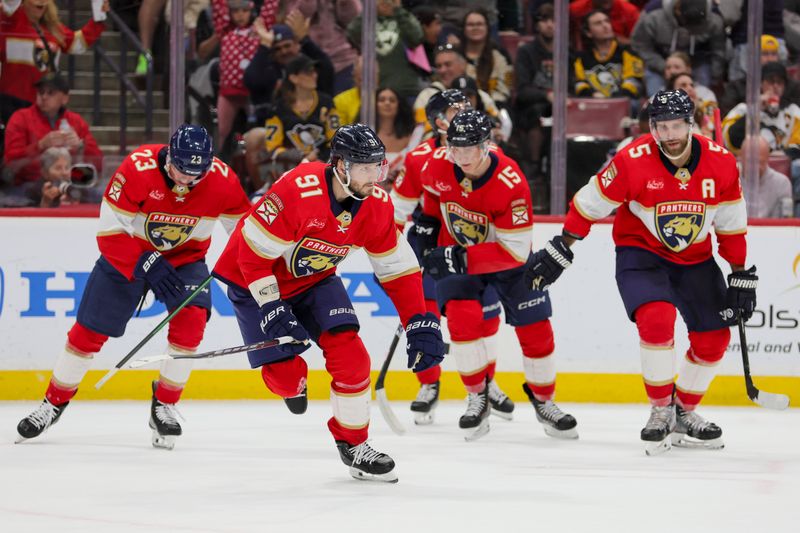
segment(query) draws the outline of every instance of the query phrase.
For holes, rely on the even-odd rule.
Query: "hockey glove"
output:
[[[418,256],[423,256],[428,252],[437,247],[438,239],[441,223],[437,218],[429,215],[422,214],[416,219],[413,228],[409,231],[413,231],[416,237],[416,251]]]
[[[175,269],[158,251],[143,252],[138,261],[133,272],[135,279],[144,279],[152,290],[157,300],[163,302],[169,310],[181,304],[186,295],[185,285]]]
[[[570,266],[573,259],[574,255],[560,234],[546,244],[545,248],[534,253],[530,261],[524,276],[525,284],[535,290],[546,290],[556,281],[566,268]]]
[[[726,303],[727,307],[721,312],[722,317],[727,323],[732,324],[736,322],[740,314],[745,322],[751,318],[756,306],[756,290],[758,282],[758,277],[756,274],[756,267],[753,266],[749,269],[732,273],[727,276],[728,284],[726,296]]]
[[[280,298],[262,305],[259,309],[262,317],[260,325],[262,331],[268,339],[276,339],[283,336],[290,336],[299,341],[305,341],[307,342],[285,344],[277,346],[276,349],[287,354],[296,355],[302,353],[310,347],[309,341],[309,334],[292,312],[290,306]]]
[[[413,315],[409,320],[406,326],[408,365],[416,373],[437,365],[444,359],[445,346],[442,335],[439,321],[433,313],[428,312],[424,315],[420,314]]]
[[[465,248],[457,245],[450,246],[440,247],[435,248],[423,257],[422,261],[422,265],[426,273],[436,280],[439,280],[451,275],[467,274],[467,253]]]

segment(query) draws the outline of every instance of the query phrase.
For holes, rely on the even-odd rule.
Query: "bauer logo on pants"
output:
[[[173,249],[185,242],[189,237],[200,220],[200,217],[195,217],[183,215],[174,215],[159,213],[151,213],[145,223],[145,230],[147,239],[158,251],[164,251]]]

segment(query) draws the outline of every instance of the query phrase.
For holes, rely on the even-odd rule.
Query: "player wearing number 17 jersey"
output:
[[[357,123],[338,129],[331,143],[331,163],[304,163],[283,175],[238,226],[212,273],[227,284],[244,340],[249,344],[290,335],[301,342],[248,352],[251,367],[259,368],[268,389],[287,400],[288,408],[299,415],[306,409],[307,364],[299,354],[308,348],[309,338],[320,346],[331,378],[330,395],[334,416],[327,422],[341,456],[354,478],[392,482],[398,480],[391,457],[373,450],[368,443],[370,384],[370,358],[358,334],[359,324],[345,287],[336,272],[337,265],[354,249],[364,248],[378,278],[397,309],[406,331],[409,366],[418,372],[439,364],[445,352],[437,317],[426,312],[419,265],[409,244],[394,227],[392,204],[387,193],[375,184],[386,176],[385,146],[369,127]]]
[[[168,145],[141,145],[125,159],[111,179],[101,203],[97,241],[101,254],[89,277],[78,309],[76,322],[69,332],[65,349],[57,361],[44,400],[38,409],[19,423],[18,430],[21,440],[36,437],[57,421],[77,390],[95,355],[110,337],[121,337],[139,302],[149,289],[170,310],[176,308],[192,290],[209,276],[204,262],[215,221],[219,219],[229,232],[251,206],[235,173],[224,163],[213,157],[211,138],[203,127],[184,124],[176,130]],[[191,359],[164,361],[159,380],[153,383],[150,426],[153,430],[153,446],[171,449],[182,429],[175,416],[174,405],[179,399],[191,371]],[[169,353],[193,353],[200,344],[211,309],[210,291],[205,290],[170,321],[167,338]]]
[[[547,294],[524,285],[524,267],[531,251],[532,215],[530,189],[516,162],[502,154],[489,151],[488,141],[492,126],[491,120],[483,113],[471,110],[459,113],[452,120],[447,131],[447,158],[430,158],[422,172],[422,182],[425,190],[423,211],[430,219],[431,233],[438,233],[438,247],[424,252],[422,263],[427,273],[436,279],[436,288],[439,305],[448,319],[447,323],[452,341],[450,350],[469,395],[467,411],[459,421],[459,426],[466,431],[466,439],[472,440],[487,433],[489,367],[486,346],[481,337],[482,308],[481,298],[489,286],[496,290],[504,309],[507,323],[514,327],[522,349],[526,381],[522,387],[534,405],[537,417],[548,435],[561,438],[577,438],[576,422],[573,417],[562,412],[553,401],[556,379],[553,335],[550,323],[551,305]]]
[[[616,281],[629,318],[638,328],[644,384],[651,406],[651,416],[641,434],[647,455],[668,451],[672,444],[713,448],[722,448],[722,430],[694,412],[709,386],[731,338],[729,328],[740,316],[746,321],[755,309],[757,279],[755,266],[745,271],[747,217],[735,157],[711,140],[691,133],[695,106],[685,91],[658,91],[649,107],[651,135],[646,135],[620,153],[597,175],[575,194],[562,233],[534,255],[527,276],[530,283],[542,289],[553,283],[574,258],[569,245],[587,236],[593,223],[617,209],[613,230],[616,253]],[[690,346],[675,379],[674,327],[679,310],[688,328]],[[711,231],[713,227],[718,243],[718,254],[732,266],[727,288],[721,270],[712,256]]]

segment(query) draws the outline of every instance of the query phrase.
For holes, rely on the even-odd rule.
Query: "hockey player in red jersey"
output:
[[[229,232],[251,206],[235,173],[225,164],[213,157],[211,138],[203,127],[184,124],[176,130],[168,145],[142,145],[126,158],[111,179],[101,203],[97,240],[101,255],[91,272],[78,309],[76,322],[68,334],[65,350],[56,362],[45,399],[35,411],[20,422],[17,429],[21,440],[36,437],[57,421],[75,394],[82,379],[108,337],[120,337],[148,288],[169,309],[173,309],[210,274],[204,262],[215,221],[219,218]],[[182,429],[176,418],[174,406],[179,399],[191,371],[191,360],[182,359],[163,362],[158,382],[154,382],[149,425],[153,430],[153,446],[171,449]],[[211,294],[206,289],[169,322],[168,349],[171,353],[193,353],[200,344],[211,309]]]
[[[459,89],[449,89],[431,96],[425,109],[427,118],[437,134],[419,145],[405,156],[403,169],[394,183],[391,195],[395,212],[395,221],[401,233],[410,217],[414,222],[423,216],[421,206],[423,193],[421,177],[422,166],[432,157],[445,157],[446,130],[451,120],[458,112],[471,108],[469,100]],[[482,340],[487,346],[489,385],[488,393],[492,412],[508,421],[513,418],[514,403],[500,388],[494,380],[496,357],[495,339],[500,325],[500,304],[496,292],[489,286],[482,301],[484,316],[481,326]],[[438,403],[441,371],[440,365],[416,374],[421,386],[416,398],[410,406],[415,416],[415,423],[419,425],[432,424]],[[435,280],[423,272],[423,284],[427,309],[439,317],[439,309],[436,299]],[[425,227],[414,224],[409,228],[408,239],[419,259],[422,253],[418,242],[425,242],[428,236],[424,234],[417,235],[416,231]],[[495,151],[501,150],[493,144]]]
[[[482,318],[481,297],[490,285],[496,290],[504,309],[507,323],[513,326],[522,348],[526,382],[522,387],[534,406],[537,418],[548,435],[561,438],[577,438],[576,421],[571,415],[563,413],[553,401],[556,379],[553,334],[549,319],[551,307],[548,295],[524,285],[523,274],[531,249],[532,216],[530,190],[516,162],[501,153],[490,152],[488,142],[492,127],[491,119],[481,112],[469,110],[460,113],[453,118],[447,130],[447,158],[429,158],[422,172],[422,181],[425,189],[423,212],[429,218],[416,222],[431,235],[438,235],[437,248],[426,247],[421,265],[437,281],[436,288],[440,308],[444,310],[451,339],[450,355],[454,357],[463,383],[469,393],[467,412],[459,419],[459,426],[466,431],[466,440],[473,440],[489,432],[488,363],[486,346],[482,339]]]
[[[374,450],[368,443],[370,380],[370,357],[358,335],[359,323],[336,267],[355,248],[364,248],[381,283],[395,305],[406,330],[409,367],[418,372],[436,365],[443,359],[444,347],[437,317],[426,312],[419,265],[413,251],[394,226],[392,204],[387,193],[375,184],[386,177],[385,146],[370,128],[360,123],[339,128],[331,141],[331,163],[314,162],[301,164],[281,177],[238,226],[212,273],[225,282],[246,344],[290,335],[300,342],[247,353],[252,368],[260,367],[264,382],[271,391],[284,398],[291,412],[305,412],[307,364],[299,354],[308,348],[307,340],[313,340],[322,350],[327,370],[331,376],[331,398],[333,417],[327,422],[343,462],[350,468],[350,474],[357,479],[397,482],[394,461],[386,454]]]
[[[574,195],[561,235],[554,237],[545,248],[534,254],[526,278],[535,287],[546,290],[574,260],[571,245],[587,236],[593,223],[617,209],[613,230],[616,253],[616,279],[628,316],[638,328],[644,385],[651,404],[651,415],[641,434],[648,456],[666,451],[672,444],[713,448],[722,448],[722,430],[694,412],[711,382],[730,340],[729,327],[741,316],[747,321],[755,309],[757,279],[755,266],[745,270],[747,217],[735,158],[729,152],[706,137],[691,134],[695,106],[685,91],[658,91],[649,108],[651,134],[645,135],[616,155],[607,166]],[[690,346],[675,379],[674,326],[678,310],[687,326]],[[727,288],[723,276],[712,255],[710,232],[713,224],[720,256],[731,265]]]

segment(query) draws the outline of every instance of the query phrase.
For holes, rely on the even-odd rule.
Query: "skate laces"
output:
[[[30,422],[34,424],[38,428],[44,428],[50,425],[58,412],[58,408],[45,400],[39,406],[33,413],[27,417]]]
[[[509,398],[499,387],[493,379],[488,385],[488,395],[491,400],[499,405]]]
[[[422,384],[418,393],[416,397],[415,401],[429,403],[433,402],[436,398],[438,393],[438,384],[435,383],[431,384]]]
[[[682,408],[678,410],[678,418],[683,426],[694,431],[701,431],[713,427],[714,424],[706,420],[695,412],[686,410]]]
[[[555,403],[551,400],[548,400],[544,402],[538,402],[536,406],[537,410],[542,417],[553,422],[556,422],[561,419],[565,415]]]
[[[178,422],[177,417],[185,421],[184,417],[177,408],[175,404],[169,404],[158,401],[155,410],[155,414],[159,421],[165,424],[177,424]]]
[[[349,449],[352,454],[353,452],[353,464],[366,463],[372,463],[383,455],[382,453],[375,450],[370,447],[367,440],[366,441]]]
[[[655,406],[651,407],[651,413],[647,423],[646,424],[645,429],[660,429],[664,427],[670,428],[673,415],[673,405],[661,407]]]
[[[484,411],[486,403],[486,395],[482,392],[480,393],[469,393],[467,398],[468,402],[467,409],[465,415],[474,415],[478,416]]]

